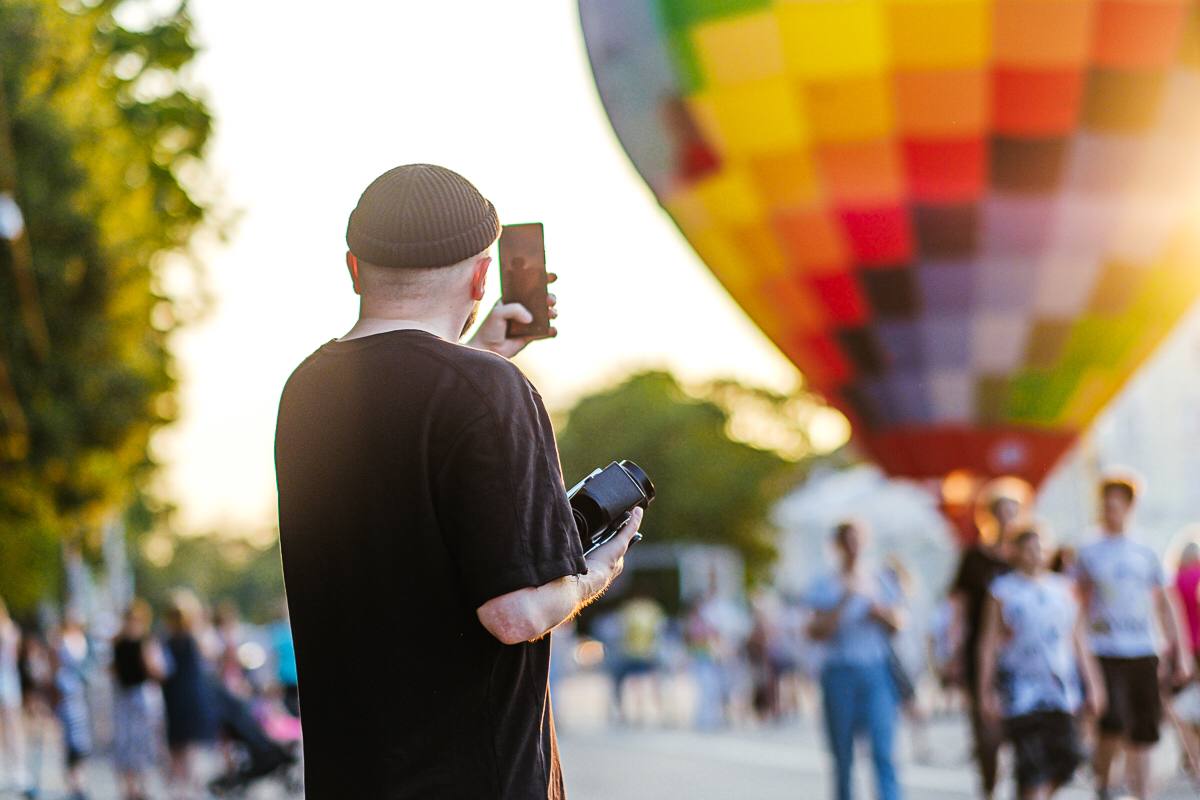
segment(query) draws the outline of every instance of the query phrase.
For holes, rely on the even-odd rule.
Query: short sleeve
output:
[[[834,588],[834,582],[824,576],[816,579],[807,587],[801,598],[801,603],[812,610],[817,611],[830,611],[837,605],[838,596]]]
[[[1168,584],[1166,573],[1161,560],[1153,550],[1147,548],[1145,552],[1149,563],[1149,580],[1152,587],[1165,588]]]
[[[438,475],[436,508],[447,545],[459,574],[465,599],[476,609],[491,599],[520,589],[539,586],[565,576],[587,573],[581,543],[567,498],[551,423],[539,396],[513,366],[514,376],[501,382],[483,400],[478,414],[460,429],[448,447]]]

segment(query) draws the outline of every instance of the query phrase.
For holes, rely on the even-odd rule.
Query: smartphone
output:
[[[511,338],[549,338],[551,334],[548,299],[548,279],[545,260],[543,228],[542,223],[504,225],[499,240],[499,250],[502,303],[520,303],[533,315],[533,323],[527,324],[509,321],[507,335]]]

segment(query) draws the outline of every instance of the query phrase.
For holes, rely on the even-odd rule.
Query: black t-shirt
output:
[[[499,356],[443,340],[427,332],[403,330],[325,344],[298,367],[283,391],[277,429],[276,452],[282,556],[297,657],[308,799],[377,798],[561,798],[564,794],[548,693],[549,639],[506,647],[482,627],[475,610],[490,598],[587,571],[566,494],[551,424],[538,393],[515,366]]]
[[[963,639],[964,643],[964,668],[965,676],[969,682],[967,688],[969,692],[975,692],[978,662],[978,646],[982,631],[984,609],[990,586],[994,579],[1010,570],[1010,565],[989,550],[977,545],[968,549],[963,555],[950,592],[961,594],[965,606]]]
[[[120,635],[114,642],[113,649],[113,666],[119,684],[124,688],[134,688],[143,684],[150,678],[145,665],[144,650],[145,643],[143,638],[128,638]]]

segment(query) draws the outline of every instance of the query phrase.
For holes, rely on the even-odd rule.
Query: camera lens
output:
[[[646,498],[647,503],[655,498],[655,489],[653,484],[646,473],[634,462],[628,460],[624,460],[618,463],[622,469],[625,470],[640,488]]]

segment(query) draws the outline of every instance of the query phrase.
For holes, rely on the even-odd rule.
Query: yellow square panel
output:
[[[734,157],[795,149],[807,142],[808,136],[800,98],[790,82],[781,77],[732,86],[712,88],[687,99],[687,103],[701,129],[723,155]]]
[[[763,219],[754,222],[734,227],[729,232],[730,237],[755,265],[762,275],[774,278],[783,278],[789,275],[787,260],[774,231]]]
[[[861,141],[885,137],[894,130],[894,114],[891,81],[882,74],[876,74],[807,83],[802,90],[810,116],[809,122],[813,139],[825,142]]]
[[[733,84],[779,76],[784,72],[783,48],[776,16],[768,10],[745,15],[725,18],[699,25],[690,32],[695,53],[708,84]]]
[[[889,61],[885,16],[879,0],[782,0],[775,6],[785,47],[784,57],[788,72],[809,79],[825,79],[882,72]]]
[[[991,50],[991,3],[980,0],[887,0],[892,62],[900,69],[974,66],[988,62]]]
[[[755,186],[747,174],[739,169],[726,169],[697,181],[693,188],[697,197],[717,224],[733,226],[757,222],[764,218],[765,213]]]
[[[813,204],[820,196],[813,155],[809,150],[797,150],[788,152],[768,154],[750,159],[747,167],[764,201],[771,206],[777,208],[801,207]]]
[[[1065,407],[1060,413],[1060,418],[1053,421],[1081,427],[1086,427],[1095,417],[1096,413],[1108,403],[1115,387],[1119,385],[1116,376],[1105,370],[1094,368],[1087,371]]]

